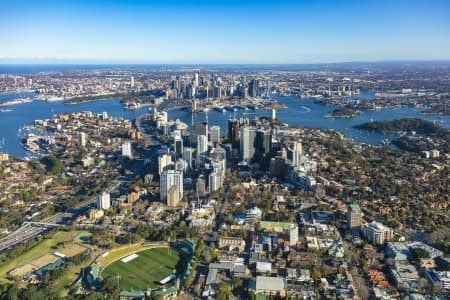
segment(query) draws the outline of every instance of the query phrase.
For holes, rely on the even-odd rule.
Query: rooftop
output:
[[[257,276],[256,279],[256,290],[267,290],[280,292],[285,290],[286,285],[284,279],[279,277],[275,277]]]

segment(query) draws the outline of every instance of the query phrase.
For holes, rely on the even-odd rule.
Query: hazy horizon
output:
[[[80,61],[67,59],[68,60],[52,59],[41,60],[25,59],[21,60],[17,59],[0,58],[0,65],[100,65],[147,66],[171,65],[178,66],[199,66],[203,65],[208,66],[220,65],[233,66],[231,65],[244,66],[246,65],[251,66],[288,66],[303,65],[307,66],[320,65],[340,65],[363,64],[421,64],[444,63],[450,63],[450,59],[432,59],[428,60],[424,59],[392,60],[387,59],[385,60],[365,60],[321,62],[322,61],[303,63],[302,62],[296,63],[276,63],[266,62],[262,63],[232,62],[227,63],[219,62],[195,63],[197,62],[149,62],[129,61],[131,62],[123,61],[107,61],[85,60]]]
[[[109,64],[113,63],[130,64],[306,64],[352,62],[450,60],[450,41],[448,37],[450,2],[446,1],[403,0],[395,1],[366,1],[344,0],[339,2],[327,0],[314,1],[232,0],[225,3],[205,0],[143,1],[139,0],[85,1],[65,1],[47,0],[43,1],[19,0],[0,3],[0,63],[90,63]]]

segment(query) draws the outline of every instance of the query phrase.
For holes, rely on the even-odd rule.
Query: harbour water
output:
[[[336,129],[355,141],[379,145],[382,139],[394,137],[391,135],[386,135],[353,129],[353,125],[371,121],[419,117],[435,121],[439,125],[450,128],[450,116],[420,116],[421,109],[411,108],[398,108],[375,111],[366,111],[354,118],[348,119],[322,118],[322,115],[332,111],[333,107],[327,107],[316,104],[310,99],[299,99],[295,97],[287,97],[273,96],[274,99],[288,106],[288,109],[277,110],[277,118],[282,122],[291,125],[316,128]],[[22,104],[6,106],[13,111],[0,113],[0,151],[19,157],[25,157],[26,153],[20,145],[20,128],[32,124],[34,120],[48,118],[55,114],[60,114],[65,112],[88,111],[95,113],[107,112],[110,116],[133,119],[147,111],[148,106],[134,111],[125,110],[119,100],[110,100],[108,101],[99,101],[74,105],[66,105],[61,101],[52,102],[38,101]],[[227,119],[234,116],[238,118],[245,117],[252,118],[262,116],[271,117],[271,112],[267,110],[240,110],[236,112],[222,112],[213,110],[208,113],[209,126],[216,125],[221,127],[222,134],[226,134]],[[191,113],[186,110],[173,110],[168,113],[170,119],[179,119],[191,126]],[[7,98],[2,100],[8,100],[20,97],[28,97],[27,92],[14,95],[10,93]],[[204,113],[198,113],[194,116],[196,121],[202,121],[206,118]]]

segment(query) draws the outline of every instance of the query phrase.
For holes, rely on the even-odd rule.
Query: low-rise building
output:
[[[232,237],[223,237],[223,236],[219,238],[219,248],[222,249],[226,248],[230,251],[235,250],[240,251],[244,251],[245,247],[245,242],[242,238]]]
[[[419,284],[420,277],[415,267],[407,262],[396,262],[395,265],[390,267],[390,272],[396,284],[397,288],[405,290],[414,290],[418,288]]]
[[[274,295],[284,297],[286,294],[286,283],[284,278],[277,277],[257,276],[256,279],[254,288],[255,294],[270,295]]]
[[[442,271],[428,270],[424,272],[427,278],[433,286],[448,290],[450,290],[450,271]]]

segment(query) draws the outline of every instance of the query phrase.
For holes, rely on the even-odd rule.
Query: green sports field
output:
[[[138,257],[126,263],[123,262],[119,259],[109,265],[102,271],[101,276],[103,278],[120,275],[120,288],[127,290],[133,289],[138,290],[143,290],[148,288],[154,288],[159,286],[158,282],[170,275],[176,267],[177,264],[180,258],[179,253],[173,249],[170,250],[171,255],[170,256],[168,248],[155,248],[137,252]]]

